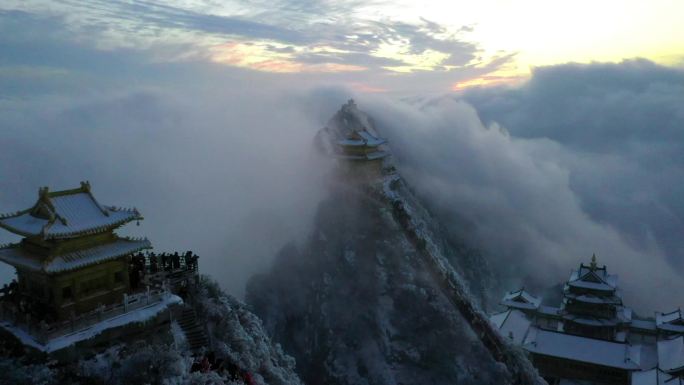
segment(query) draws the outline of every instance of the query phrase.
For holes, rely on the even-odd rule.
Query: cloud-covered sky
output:
[[[163,2],[147,0],[123,1],[75,1],[8,0],[0,4],[0,17],[9,34],[14,35],[18,28],[34,30],[36,26],[54,26],[36,29],[34,37],[42,31],[46,40],[57,39],[107,52],[130,50],[144,53],[150,61],[171,63],[196,61],[277,73],[313,73],[328,82],[347,86],[363,92],[443,92],[472,85],[515,81],[527,76],[531,67],[574,61],[615,61],[638,56],[664,63],[682,65],[684,58],[684,29],[678,16],[684,13],[684,5],[677,0],[640,1],[580,1],[563,5],[534,0],[518,2],[499,0],[464,3],[437,0],[428,2],[371,0],[315,1],[291,0],[259,1],[218,1],[176,0]],[[4,37],[20,46],[26,40]]]
[[[175,1],[162,3],[149,1],[2,1],[0,13],[0,212],[12,211],[32,204],[41,185],[67,189],[88,178],[103,203],[138,206],[147,218],[139,229],[131,225],[131,233],[148,235],[159,250],[192,249],[204,257],[202,266],[238,296],[250,275],[264,268],[281,245],[306,236],[317,204],[324,191],[317,178],[331,165],[311,153],[311,137],[350,95],[380,123],[382,133],[389,138],[402,171],[443,214],[450,225],[480,245],[498,266],[512,269],[511,281],[545,286],[566,278],[569,269],[594,253],[622,276],[631,299],[649,311],[680,305],[684,300],[672,295],[647,304],[654,290],[679,291],[684,264],[683,217],[684,80],[680,55],[684,50],[677,10],[683,2],[650,2],[648,7],[632,2],[576,2],[576,8],[552,11],[546,2],[485,1],[466,6],[438,0],[421,6],[411,2]],[[13,239],[2,233],[0,242]]]

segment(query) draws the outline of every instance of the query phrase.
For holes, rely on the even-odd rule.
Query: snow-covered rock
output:
[[[319,205],[314,233],[304,245],[288,245],[278,255],[269,273],[253,278],[248,285],[247,301],[261,318],[271,336],[296,358],[298,372],[304,381],[311,384],[374,385],[424,384],[497,384],[520,383],[521,376],[543,384],[524,356],[503,346],[508,365],[498,361],[480,338],[482,329],[472,325],[483,320],[481,308],[495,279],[479,253],[454,240],[413,195],[404,181],[397,174],[390,174],[375,182],[364,184],[331,183],[330,197]],[[356,129],[358,124],[375,133],[371,120],[349,103],[331,121],[318,141],[335,135],[330,130]],[[453,302],[455,291],[472,312],[466,315]]]
[[[54,356],[41,353],[22,352],[12,339],[13,345],[0,344],[0,385],[11,384],[112,384],[116,385],[157,384],[171,385],[192,384],[202,385],[219,384],[243,384],[242,380],[235,383],[229,379],[229,373],[212,371],[205,373],[191,371],[192,364],[198,360],[189,349],[184,333],[176,321],[172,321],[167,328],[156,328],[152,333],[140,332],[138,338],[129,335],[126,341],[111,341],[97,349],[80,350],[71,348],[68,355]],[[189,294],[183,306],[191,306],[195,310],[199,323],[209,331],[210,341],[204,352],[213,351],[216,356],[236,364],[240,369],[250,373],[258,385],[301,385],[302,383],[294,370],[294,359],[284,354],[279,345],[273,344],[265,332],[259,319],[237,300],[221,291],[217,284],[206,276],[200,282],[189,287]]]

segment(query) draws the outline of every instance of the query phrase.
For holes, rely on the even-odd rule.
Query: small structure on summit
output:
[[[99,306],[120,302],[130,290],[127,256],[152,246],[147,239],[120,238],[113,230],[127,223],[144,219],[136,209],[125,209],[102,205],[92,196],[89,182],[82,182],[80,187],[70,190],[50,192],[47,187],[41,188],[37,202],[31,207],[18,213],[1,216],[0,227],[24,237],[19,243],[0,248],[0,260],[16,267],[18,279],[18,294],[24,298],[28,312],[32,317],[49,321],[69,318],[72,313],[77,315],[93,310]]]
[[[523,290],[506,294],[501,303],[507,310],[490,316],[491,322],[500,330],[501,334],[530,353],[533,363],[549,384],[570,383],[577,381],[600,384],[648,385],[684,383],[684,320],[680,310],[669,313],[656,313],[654,319],[642,319],[634,317],[630,308],[623,305],[616,275],[608,273],[606,266],[599,267],[594,254],[589,265],[581,264],[577,270],[573,270],[563,289],[563,298],[559,307],[544,306],[540,299]]]
[[[388,142],[384,139],[379,137],[369,116],[359,110],[354,100],[350,99],[330,120],[326,126],[318,134],[316,139],[318,144],[326,154],[339,160],[340,165],[344,171],[354,175],[369,178],[375,178],[381,174],[383,167],[383,161],[390,155],[383,146]]]

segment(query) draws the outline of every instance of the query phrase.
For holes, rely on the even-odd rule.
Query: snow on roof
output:
[[[631,328],[651,331],[655,331],[656,330],[656,326],[655,321],[651,320],[633,319],[632,320],[630,326]]]
[[[513,291],[506,294],[503,299],[502,302],[503,305],[516,308],[527,309],[531,310],[536,309],[540,306],[541,302],[541,298],[536,297],[527,292],[524,288],[517,291]]]
[[[507,339],[516,344],[521,344],[523,341],[531,325],[531,321],[521,310],[512,309],[503,313],[505,317],[498,316],[500,317],[497,319],[489,319],[497,325],[502,336]]]
[[[364,139],[352,139],[348,138],[340,140],[336,143],[343,146],[352,146],[365,147],[363,146],[372,147],[376,147],[383,144],[387,142],[385,139],[380,138],[376,138],[366,132],[358,132]]]
[[[106,330],[133,323],[139,323],[147,321],[155,316],[172,304],[179,304],[183,303],[181,297],[168,293],[163,296],[161,301],[152,304],[102,321],[81,330],[62,336],[53,339],[44,344],[39,343],[32,336],[8,322],[0,322],[0,326],[15,335],[24,344],[35,348],[44,352],[51,352],[56,351],[94,337]]]
[[[586,316],[579,316],[572,314],[567,314],[562,317],[565,319],[579,324],[591,326],[616,326],[618,322],[616,319],[607,319],[597,318]]]
[[[612,342],[543,330],[531,327],[523,343],[523,347],[533,353],[603,366],[631,370],[640,370],[640,359],[641,349],[640,345],[631,346],[627,344]]]
[[[378,137],[374,127],[369,118],[365,113],[359,110],[352,99],[338,111],[328,123],[324,130],[336,138],[336,143],[343,146],[366,146],[375,147],[386,143],[386,140]]]
[[[680,385],[684,384],[684,380],[680,377],[674,377],[656,368],[651,370],[641,371],[632,372],[631,385]]]
[[[40,197],[33,207],[13,214],[5,215],[0,215],[0,227],[23,236],[33,236],[42,235],[45,239],[60,238],[99,232],[142,218],[136,209],[124,209],[99,205],[90,192],[90,185],[86,182],[82,182],[81,187],[76,189],[52,192],[48,192],[47,188],[40,190]]]
[[[357,132],[359,136],[361,136],[368,146],[377,146],[386,143],[386,139],[376,137],[376,136],[365,130],[363,131],[359,131]]]
[[[505,320],[508,316],[512,310],[513,309],[511,309],[498,313],[496,313],[490,316],[490,322],[496,326],[496,328],[500,328],[503,324]]]
[[[576,280],[577,281],[568,282],[568,286],[574,287],[593,290],[604,291],[612,291],[616,288],[605,283],[598,283]]]
[[[3,245],[0,249],[0,260],[12,266],[26,268],[30,270],[41,270],[43,266],[42,263],[43,259],[35,255],[31,254],[25,252],[19,243],[15,244]]]
[[[608,274],[605,266],[598,268],[593,263],[589,266],[585,266],[584,264],[580,264],[580,269],[572,271],[568,284],[569,286],[602,291],[614,291],[617,287],[618,276],[614,274]]]
[[[674,311],[669,313],[664,313],[656,312],[656,320],[655,322],[658,329],[669,331],[676,332],[684,333],[684,320],[681,309],[678,309]]]
[[[631,308],[619,306],[616,309],[616,313],[615,317],[611,318],[594,317],[586,315],[579,315],[571,313],[565,314],[564,313],[563,318],[581,324],[593,326],[614,326],[620,323],[627,323],[631,322],[632,312]]]
[[[680,370],[684,368],[684,336],[679,336],[675,338],[667,340],[659,340],[657,343],[658,360],[659,364],[658,365],[661,370],[669,372]]]
[[[570,292],[566,292],[565,296],[581,302],[595,304],[612,304],[619,305],[622,303],[622,299],[618,295],[599,296],[586,293],[578,294]]]
[[[389,155],[389,153],[384,151],[374,151],[374,152],[361,155],[359,155],[337,154],[337,157],[342,159],[355,160],[371,160],[380,159],[385,157]]]
[[[539,307],[538,312],[543,315],[548,316],[555,317],[560,316],[560,309],[557,307],[547,306],[543,305]]]
[[[0,260],[14,266],[23,267],[32,270],[39,270],[49,273],[54,273],[71,270],[117,258],[121,256],[131,254],[138,251],[151,248],[151,243],[146,239],[136,239],[120,238],[113,242],[106,244],[53,257],[44,260],[28,252],[18,244],[11,245],[7,247],[0,249]]]

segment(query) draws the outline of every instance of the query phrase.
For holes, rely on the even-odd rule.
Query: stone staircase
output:
[[[194,309],[190,307],[184,307],[177,321],[185,335],[191,351],[196,352],[200,350],[204,347],[208,347],[208,338],[204,328],[198,321],[196,313]]]

